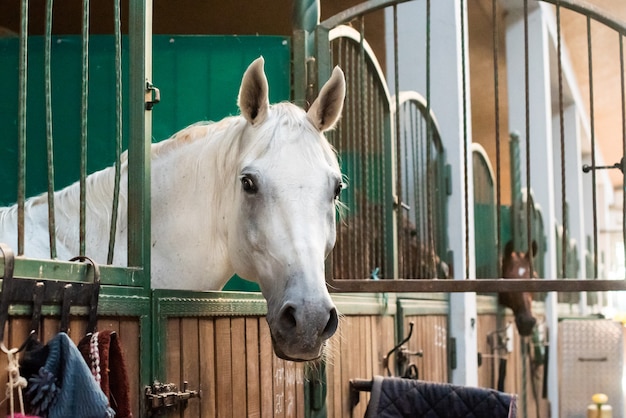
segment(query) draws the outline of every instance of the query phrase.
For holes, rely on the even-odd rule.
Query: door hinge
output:
[[[452,337],[450,337],[448,341],[449,368],[454,371],[457,367],[457,355],[456,338]]]
[[[453,192],[452,189],[452,167],[450,164],[446,164],[445,167],[445,182],[446,192],[448,196],[451,196]]]
[[[199,391],[193,390],[188,390],[188,381],[183,381],[183,390],[179,391],[176,385],[172,383],[161,383],[156,381],[150,386],[145,387],[146,406],[149,416],[155,416],[180,408],[185,409],[190,398],[200,397]]]

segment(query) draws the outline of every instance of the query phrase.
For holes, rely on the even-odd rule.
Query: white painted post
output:
[[[564,106],[563,113],[563,131],[565,145],[564,150],[566,185],[566,194],[569,205],[569,237],[577,242],[577,255],[580,267],[577,278],[586,278],[585,254],[586,242],[584,226],[584,209],[578,202],[584,201],[583,192],[581,138],[580,123],[575,104]],[[553,121],[553,129],[555,166],[560,167],[560,116],[556,111]],[[587,301],[586,292],[580,292],[579,314],[585,315],[587,310],[586,305]],[[566,88],[564,79],[564,89]]]
[[[471,122],[467,25],[467,10],[461,11],[461,0],[448,1],[431,1],[430,66],[430,105],[437,118],[448,162],[451,167],[451,180],[452,190],[448,207],[448,233],[449,245],[454,255],[453,270],[455,279],[466,279],[466,265],[469,264],[469,278],[475,280],[473,202],[471,191],[466,203],[465,189],[466,183],[469,191],[473,190],[471,147]],[[427,97],[426,61],[426,2],[422,0],[398,5],[399,57],[399,90],[414,90]],[[475,293],[452,293],[450,297],[449,336],[456,340],[456,368],[451,371],[451,382],[460,385],[477,385],[477,346],[476,324],[477,318]],[[386,13],[387,47],[387,71],[390,90],[395,90],[393,44],[393,13],[389,8]],[[465,110],[466,114],[464,119],[462,60],[465,53]],[[461,19],[463,15],[465,32],[461,32]],[[466,236],[468,240],[468,253],[472,256],[466,257]],[[461,33],[464,38],[465,48],[463,52]],[[463,144],[466,135],[468,147]]]
[[[528,15],[528,85],[530,101],[529,108],[530,184],[536,202],[540,205],[544,219],[547,247],[545,262],[545,274],[548,279],[556,279],[556,253],[554,189],[553,150],[552,111],[551,105],[549,41],[547,29],[543,19],[543,10],[534,3]],[[507,16],[506,47],[509,118],[509,129],[520,132],[520,154],[526,156],[526,117],[525,76],[525,31],[523,14],[511,9]],[[545,300],[546,310],[546,319],[549,330],[550,345],[549,350],[550,362],[548,371],[548,396],[551,403],[551,416],[559,416],[558,381],[558,322],[557,293],[549,292]],[[525,167],[523,163],[522,168],[522,184],[527,187]]]

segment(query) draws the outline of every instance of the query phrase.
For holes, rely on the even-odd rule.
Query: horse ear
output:
[[[322,132],[332,128],[340,117],[342,110],[346,91],[344,73],[339,67],[335,67],[330,78],[322,88],[317,98],[313,103],[307,113],[308,117],[317,129]]]
[[[504,249],[504,258],[509,257],[512,253],[514,248],[514,244],[512,240],[511,240],[507,242]]]
[[[251,63],[243,76],[238,98],[238,105],[242,115],[250,124],[254,125],[262,123],[265,119],[269,110],[268,83],[264,71],[264,58],[261,56]]]

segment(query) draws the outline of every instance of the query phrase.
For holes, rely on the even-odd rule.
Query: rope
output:
[[[19,374],[19,358],[18,349],[14,348],[9,350],[1,343],[0,348],[8,355],[8,364],[7,368],[8,374],[8,380],[6,394],[10,402],[10,417],[15,418],[15,410],[14,389],[17,389],[20,409],[21,414],[24,415],[24,404],[22,390],[27,387],[27,380]]]
[[[100,384],[101,382],[101,377],[100,358],[98,344],[98,337],[99,333],[96,332],[92,334],[90,341],[90,354],[89,356],[91,361],[90,368],[93,375],[97,383]]]

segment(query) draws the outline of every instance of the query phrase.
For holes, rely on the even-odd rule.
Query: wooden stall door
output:
[[[143,417],[143,388],[146,382],[142,382],[142,359],[142,342],[140,336],[144,326],[140,317],[132,316],[101,316],[96,327],[100,331],[110,330],[116,332],[123,353],[129,384],[129,393],[131,412],[135,417]],[[11,317],[5,326],[5,337],[4,342],[7,347],[19,347],[27,338],[30,332],[31,317],[23,315],[17,315]],[[50,315],[43,319],[38,340],[45,344],[59,332],[60,321],[59,317]],[[83,316],[73,315],[70,319],[68,334],[74,343],[78,344],[85,336],[87,328],[87,322]],[[0,357],[0,370],[6,370],[8,365],[8,358],[3,353]],[[10,417],[10,405],[7,401],[0,409],[0,413]],[[0,379],[0,386],[6,387],[8,380],[8,373],[2,373]],[[17,402],[14,411],[19,413],[19,408]],[[13,396],[18,396],[16,391]],[[23,352],[19,355],[24,356]]]
[[[200,397],[189,400],[186,407],[170,412],[165,416],[197,418],[218,417],[260,417],[305,418],[305,364],[281,360],[273,352],[270,333],[265,317],[266,311],[265,301],[259,293],[221,292],[181,292],[156,290],[154,294],[155,348],[155,376],[157,380],[174,383],[181,389],[186,381],[188,390],[198,390]]]

